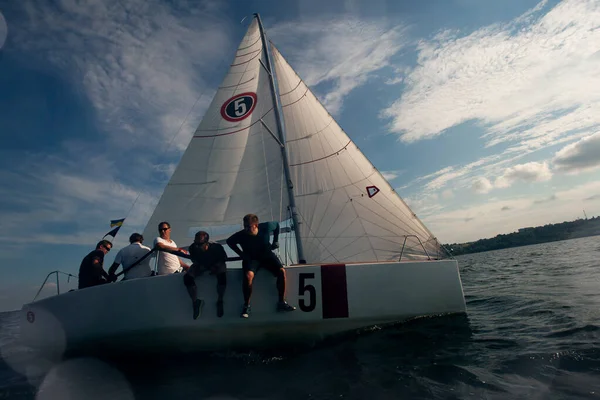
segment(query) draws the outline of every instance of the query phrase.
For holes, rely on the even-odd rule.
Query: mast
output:
[[[271,91],[275,108],[275,114],[279,139],[283,145],[281,149],[283,161],[285,177],[287,185],[288,194],[292,216],[293,228],[295,234],[299,264],[306,264],[302,242],[300,235],[298,215],[296,210],[296,206],[293,189],[293,184],[290,177],[289,166],[283,131],[283,127],[280,106],[276,92],[273,71],[268,43],[259,14],[255,13],[254,15],[257,19],[262,42],[265,50],[265,55],[268,71],[270,78],[270,83]]]

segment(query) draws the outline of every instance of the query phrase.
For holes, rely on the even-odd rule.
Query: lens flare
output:
[[[53,367],[44,379],[37,393],[36,400],[57,399],[113,399],[134,400],[132,388],[122,373],[110,365],[94,358],[80,358],[78,359],[71,359]]]

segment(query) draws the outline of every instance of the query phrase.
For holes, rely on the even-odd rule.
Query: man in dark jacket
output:
[[[259,220],[257,216],[253,214],[249,214],[244,217],[243,222],[244,229],[234,234],[227,239],[227,243],[230,248],[242,258],[242,267],[244,276],[243,285],[244,304],[241,315],[242,318],[248,318],[250,314],[250,300],[252,292],[252,283],[255,275],[260,268],[264,268],[273,274],[277,279],[276,285],[279,299],[277,306],[277,311],[293,311],[296,309],[287,303],[284,298],[285,294],[286,278],[285,271],[281,262],[277,256],[271,251],[278,247],[279,225],[269,222],[259,224]],[[271,229],[274,234],[273,244],[269,243],[270,233]],[[242,247],[241,251],[238,245]]]
[[[78,280],[79,278],[78,288],[81,289],[98,285],[104,284],[109,282],[109,276],[103,267],[104,256],[112,249],[112,243],[107,240],[101,240],[97,245],[95,250],[86,255],[82,261],[80,266]]]
[[[204,304],[203,300],[197,298],[197,287],[195,282],[195,278],[201,275],[206,271],[209,271],[211,275],[216,275],[217,281],[217,316],[222,317],[224,312],[223,309],[223,298],[226,286],[226,264],[227,256],[222,244],[209,242],[209,234],[203,230],[196,233],[194,242],[189,247],[189,251],[190,257],[193,263],[183,277],[184,283],[192,300],[193,310],[193,318],[196,319],[200,316],[201,310]]]

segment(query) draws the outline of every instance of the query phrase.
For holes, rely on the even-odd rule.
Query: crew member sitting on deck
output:
[[[223,317],[223,297],[226,286],[226,267],[227,255],[222,245],[218,243],[213,243],[209,242],[209,234],[203,230],[196,233],[194,242],[189,247],[189,252],[193,263],[185,274],[183,278],[184,283],[192,300],[193,310],[193,318],[197,319],[201,312],[204,302],[203,300],[197,298],[197,290],[195,278],[201,275],[206,271],[210,271],[210,275],[216,275],[217,281],[217,317]]]
[[[103,267],[104,256],[112,249],[112,243],[107,240],[102,240],[97,243],[96,249],[94,250],[84,257],[80,265],[78,277],[78,288],[80,289],[108,283],[109,276]]]
[[[157,258],[158,260],[157,275],[165,275],[178,272],[181,267],[185,270],[189,269],[189,265],[184,262],[176,255],[163,251],[158,251]],[[176,243],[170,238],[171,230],[171,225],[167,222],[162,222],[158,224],[158,229],[160,236],[155,238],[153,245],[156,248],[182,252],[186,254],[189,253],[184,249],[178,248]]]
[[[277,287],[279,299],[277,306],[277,311],[293,311],[296,309],[284,300],[286,279],[285,271],[279,259],[271,250],[278,247],[278,229],[273,244],[269,243],[269,229],[274,228],[273,224],[268,222],[260,224],[257,216],[253,214],[249,214],[243,217],[243,223],[244,229],[234,234],[227,239],[227,243],[230,248],[242,258],[242,267],[244,275],[243,286],[244,304],[241,315],[242,318],[248,318],[250,314],[250,300],[252,293],[252,284],[255,275],[259,268],[264,268],[271,272],[277,279],[276,287]],[[242,251],[238,246],[242,246]]]
[[[150,255],[136,265],[132,267],[131,266],[140,259],[147,255],[151,250],[150,248],[142,244],[144,239],[140,233],[133,233],[129,238],[130,245],[123,248],[118,252],[108,272],[110,281],[113,282],[117,280],[115,273],[118,267],[122,264],[122,268],[124,272],[124,280],[147,277],[151,276],[152,272],[150,264]]]

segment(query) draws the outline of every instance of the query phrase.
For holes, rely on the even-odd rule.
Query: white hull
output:
[[[252,313],[249,319],[240,318],[242,298],[241,269],[229,269],[227,289],[225,296],[225,316],[216,318],[216,277],[207,275],[197,278],[198,293],[206,302],[200,319],[193,320],[191,302],[180,274],[125,281],[66,293],[25,305],[21,313],[21,339],[24,345],[59,356],[70,350],[105,352],[141,351],[145,352],[194,351],[245,348],[260,348],[278,346],[290,343],[320,340],[332,335],[374,325],[403,321],[412,317],[467,312],[456,260],[434,261],[336,265],[301,265],[287,267],[287,301],[298,308],[295,312],[279,313],[275,311],[277,297],[274,277],[266,271],[260,271],[255,278],[252,299]]]

